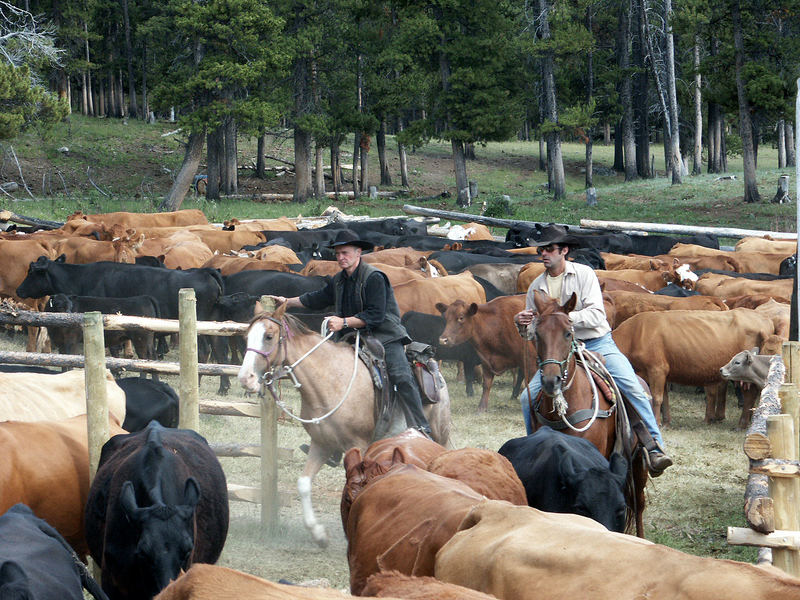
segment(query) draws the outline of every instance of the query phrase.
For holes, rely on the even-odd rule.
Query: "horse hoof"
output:
[[[477,409],[477,413],[486,413],[487,411],[487,407],[485,406],[479,405]]]
[[[311,531],[312,535],[315,542],[322,548],[326,548],[329,543],[329,539],[325,530],[324,526],[320,524],[315,524]]]

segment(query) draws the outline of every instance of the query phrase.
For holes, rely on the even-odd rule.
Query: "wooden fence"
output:
[[[179,395],[180,403],[179,427],[197,430],[199,426],[199,413],[261,418],[261,445],[224,444],[211,446],[219,457],[261,457],[261,486],[257,488],[228,484],[229,499],[261,503],[261,524],[272,533],[277,529],[279,499],[277,489],[277,416],[274,402],[261,398],[258,403],[244,402],[199,402],[198,375],[238,375],[239,365],[198,364],[197,335],[229,336],[243,334],[247,328],[246,323],[197,321],[195,290],[188,288],[179,291],[179,320],[157,319],[118,315],[51,313],[6,309],[0,310],[0,324],[84,327],[84,356],[0,351],[0,363],[85,368],[90,470],[92,477],[96,471],[102,445],[109,439],[105,369],[123,369],[129,371],[180,375]],[[105,356],[104,330],[147,330],[163,333],[180,333],[180,363],[112,358]]]
[[[772,564],[793,576],[800,577],[800,464],[798,450],[798,435],[800,420],[800,342],[786,342],[783,346],[783,357],[772,358],[767,381],[745,438],[744,451],[749,459],[750,473],[745,492],[745,515],[749,528],[728,527],[728,544],[755,546],[772,549]]]

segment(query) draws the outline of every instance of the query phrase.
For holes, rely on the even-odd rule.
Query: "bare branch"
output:
[[[33,199],[34,197],[27,185],[24,179],[21,168],[13,147],[9,145],[9,148],[18,168],[20,178],[23,184],[23,185],[29,196]]]
[[[92,179],[90,175],[90,166],[87,166],[87,177],[92,185],[96,189],[102,194],[107,197],[110,197],[110,194],[104,191],[99,187],[98,187]]]

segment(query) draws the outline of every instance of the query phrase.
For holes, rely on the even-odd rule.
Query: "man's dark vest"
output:
[[[368,277],[374,273],[379,273],[386,288],[386,297],[387,301],[385,319],[377,328],[368,331],[382,343],[400,340],[404,344],[411,341],[405,329],[401,323],[399,308],[392,289],[385,274],[370,264],[361,262],[357,270],[357,278],[355,284],[355,291],[356,313],[363,311],[366,301],[364,294],[365,284]],[[335,314],[341,315],[342,298],[344,289],[344,270],[334,275],[335,299]]]

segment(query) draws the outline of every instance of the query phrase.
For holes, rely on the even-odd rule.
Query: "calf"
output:
[[[591,442],[581,438],[556,432],[547,426],[543,426],[534,433],[525,437],[508,440],[498,452],[510,460],[524,486],[529,506],[548,512],[571,513],[591,518],[613,531],[624,532],[626,527],[626,505],[624,491],[626,483],[627,461],[617,453],[612,454],[610,463]]]
[[[451,346],[440,345],[439,339],[446,326],[446,320],[440,316],[414,311],[407,311],[400,320],[413,340],[431,345],[435,350],[435,358],[439,360],[451,360],[463,362],[464,376],[467,396],[471,398],[474,394],[473,384],[475,379],[475,367],[479,366],[481,362],[473,346],[468,343],[464,343]]]
[[[468,342],[472,344],[481,360],[483,376],[483,392],[478,408],[479,412],[486,411],[494,376],[510,369],[519,369],[531,377],[536,371],[536,351],[534,345],[520,336],[513,320],[514,315],[525,308],[525,295],[503,296],[485,304],[466,303],[462,300],[457,300],[448,305],[439,302],[436,307],[446,319],[447,325],[440,338],[440,345],[449,347]]]
[[[112,598],[151,598],[194,562],[214,563],[219,557],[227,535],[229,514],[225,476],[217,459],[204,438],[194,431],[166,429],[152,421],[144,431],[112,437],[103,447],[97,473],[90,489],[85,511],[86,537],[92,557],[102,568],[103,589]]]
[[[754,407],[756,398],[760,397],[761,390],[764,388],[771,361],[774,355],[766,355],[758,354],[758,347],[750,350],[744,350],[735,355],[727,364],[720,368],[720,376],[726,380],[751,384],[752,386],[742,386],[743,402],[743,414],[748,414],[748,421]]]
[[[125,419],[122,426],[125,430],[132,433],[144,429],[153,419],[165,427],[174,428],[178,426],[179,416],[179,398],[174,389],[166,383],[135,377],[115,379],[117,384],[125,393],[126,401],[126,410]]]
[[[0,517],[0,538],[4,543],[0,545],[0,598],[7,600],[83,600],[82,587],[86,589],[93,597],[99,600],[106,598],[99,586],[90,575],[86,567],[76,556],[62,536],[47,522],[35,516],[29,507],[23,504],[16,504]]]
[[[153,318],[160,318],[160,312],[156,299],[149,295],[143,295],[120,298],[68,295],[59,293],[51,296],[46,306],[48,312],[81,313],[96,311],[106,314],[120,314]],[[139,358],[145,360],[156,360],[155,335],[153,331],[136,329],[120,331],[107,330],[104,335],[105,346],[112,348],[112,355],[117,355],[113,347],[122,345],[130,339]],[[81,327],[50,327],[46,330],[61,354],[82,354],[83,332]]]

